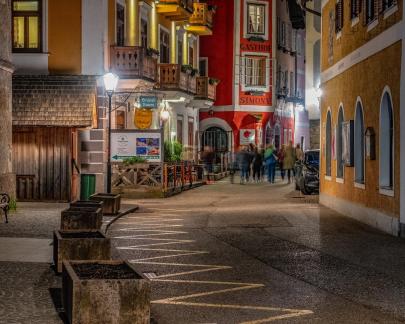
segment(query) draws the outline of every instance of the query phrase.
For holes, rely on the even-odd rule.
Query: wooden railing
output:
[[[144,48],[136,46],[126,46],[124,47],[112,46],[110,52],[110,70],[115,73],[122,78],[144,78],[149,79],[153,81],[157,81],[157,59],[150,56],[146,55]]]
[[[196,77],[187,74],[181,71],[181,66],[178,64],[159,64],[159,80],[160,88],[164,90],[164,89],[169,90],[174,90],[178,89],[190,93],[195,94],[197,85],[196,84]]]
[[[163,167],[163,192],[176,191],[181,191],[190,188],[199,183],[202,183],[204,179],[204,169],[203,165],[191,163],[192,162],[181,162],[179,163],[171,164],[165,163]]]
[[[205,99],[209,99],[215,101],[216,99],[216,84],[211,84],[209,81],[209,77],[197,77],[196,84],[197,84],[196,95],[197,98]]]
[[[210,28],[212,28],[213,20],[213,11],[208,9],[208,4],[204,3],[194,3],[193,6],[193,13],[191,17],[190,18],[190,23],[192,24],[208,26]]]

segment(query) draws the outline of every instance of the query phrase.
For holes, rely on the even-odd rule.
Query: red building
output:
[[[272,143],[279,145],[282,141],[283,132],[275,134],[273,125],[276,121],[293,129],[294,122],[292,117],[286,118],[274,115],[275,107],[274,77],[273,68],[277,49],[274,45],[277,36],[273,26],[276,5],[274,0],[211,0],[210,4],[216,5],[216,20],[212,36],[204,37],[200,42],[200,49],[201,69],[207,68],[208,75],[215,75],[220,81],[217,90],[217,98],[214,105],[210,110],[200,110],[200,130],[202,134],[201,148],[206,145],[214,146],[217,151],[232,151],[242,145],[252,143],[261,146]],[[266,134],[266,129],[273,131]]]

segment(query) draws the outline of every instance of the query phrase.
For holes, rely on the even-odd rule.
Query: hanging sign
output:
[[[157,108],[157,97],[155,96],[140,96],[139,101],[140,107],[143,108],[149,108],[153,109]]]
[[[255,133],[256,133],[255,129],[240,129],[240,145],[247,145],[251,143],[255,144]]]
[[[152,121],[152,111],[151,109],[147,109],[137,108],[135,111],[134,122],[135,126],[140,129],[147,129],[151,127]]]

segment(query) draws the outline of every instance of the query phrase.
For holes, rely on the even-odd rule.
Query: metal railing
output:
[[[167,192],[180,191],[190,188],[199,183],[202,183],[204,175],[204,169],[203,165],[197,164],[191,162],[183,161],[184,162],[174,163],[175,164],[164,163],[163,168],[163,192]]]

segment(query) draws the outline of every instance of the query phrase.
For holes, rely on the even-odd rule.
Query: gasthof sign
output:
[[[153,109],[157,108],[157,97],[155,96],[140,96],[139,99],[139,104],[141,108],[148,108]]]

